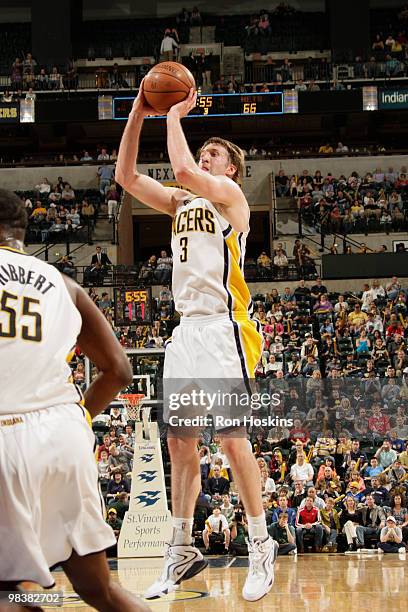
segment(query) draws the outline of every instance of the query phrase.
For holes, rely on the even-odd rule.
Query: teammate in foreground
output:
[[[176,309],[181,313],[181,323],[173,334],[173,341],[166,349],[164,379],[240,379],[247,382],[252,378],[261,353],[261,337],[248,313],[251,297],[243,276],[243,265],[246,237],[249,230],[249,206],[238,183],[242,173],[244,160],[242,150],[222,138],[210,138],[202,147],[197,166],[188,147],[180,122],[196,104],[196,94],[192,89],[187,99],[171,108],[167,116],[167,142],[170,161],[177,181],[193,193],[175,188],[167,188],[148,176],[139,174],[136,165],[141,130],[145,115],[156,114],[145,102],[142,84],[132,109],[121,141],[116,172],[116,181],[141,202],[173,218],[172,246],[173,260],[173,292]],[[203,570],[207,564],[199,551],[192,544],[192,530],[194,507],[200,488],[200,475],[197,437],[181,435],[175,429],[169,433],[168,440],[172,468],[171,481],[173,524],[173,537],[166,551],[163,575],[144,593],[147,598],[158,597],[174,589],[177,584]],[[278,546],[268,535],[261,497],[260,472],[242,430],[236,437],[225,435],[222,442],[247,513],[249,536],[249,572],[243,588],[243,598],[254,602],[264,596],[272,587]]]
[[[58,272],[54,267],[24,253],[23,246],[27,218],[23,202],[13,193],[0,188],[0,359],[2,378],[0,402],[0,591],[15,591],[20,581],[33,581],[45,587],[53,587],[54,581],[49,568],[60,563],[74,588],[86,603],[98,610],[109,612],[135,612],[149,609],[143,603],[111,580],[105,550],[115,543],[114,534],[104,520],[97,484],[97,469],[93,453],[94,438],[79,391],[69,380],[70,374],[67,357],[77,343],[99,370],[99,374],[85,394],[85,403],[92,417],[104,410],[115,396],[132,378],[131,368],[124,353],[100,311],[76,283]]]

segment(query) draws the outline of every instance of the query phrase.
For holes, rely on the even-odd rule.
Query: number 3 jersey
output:
[[[172,225],[173,280],[172,285],[176,309],[183,317],[228,314],[231,320],[248,319],[251,306],[251,296],[245,281],[243,271],[247,233],[236,233],[211,202],[203,198],[195,197],[178,206]]]
[[[18,414],[64,404],[71,404],[81,401],[81,395],[77,388],[70,381],[71,371],[67,361],[68,356],[75,347],[82,323],[80,314],[72,300],[61,275],[57,269],[34,257],[8,247],[0,247],[0,366],[1,376],[0,415]]]

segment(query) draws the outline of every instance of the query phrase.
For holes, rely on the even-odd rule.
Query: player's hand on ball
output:
[[[186,99],[172,106],[169,111],[167,115],[174,115],[180,118],[187,116],[192,109],[195,108],[197,100],[197,91],[193,88],[191,88],[189,93]]]
[[[153,109],[146,101],[143,89],[143,84],[144,78],[140,85],[138,94],[133,103],[132,110],[131,112],[135,114],[142,115],[143,117],[151,115],[152,116],[160,116],[166,113],[162,112],[158,112]]]

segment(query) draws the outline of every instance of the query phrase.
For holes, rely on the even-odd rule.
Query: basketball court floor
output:
[[[276,564],[275,582],[271,593],[260,601],[252,603],[244,601],[240,594],[246,574],[247,558],[225,557],[209,557],[209,567],[197,577],[183,583],[176,592],[160,600],[149,601],[149,605],[154,612],[213,612],[244,612],[248,610],[265,611],[280,610],[284,612],[302,610],[340,612],[346,611],[395,612],[406,612],[408,605],[408,559],[402,555],[392,554],[379,555],[374,552],[349,555],[309,554],[296,557],[279,557]],[[109,561],[113,578],[134,593],[140,594],[159,575],[162,565],[162,559],[122,559]],[[62,571],[55,571],[56,586],[64,591],[63,610],[78,611],[91,610],[72,590]],[[45,608],[49,610],[57,610],[62,608]]]

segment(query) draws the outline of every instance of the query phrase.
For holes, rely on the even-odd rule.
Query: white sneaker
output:
[[[291,550],[288,554],[292,556],[294,556],[298,554],[297,551],[297,549],[292,549],[294,550]]]
[[[398,553],[402,554],[406,554],[406,549],[405,547],[401,547],[398,549]]]
[[[384,552],[381,548],[377,548],[378,555],[379,554],[384,554]]]
[[[165,551],[165,564],[162,574],[159,579],[148,588],[144,595],[145,599],[152,599],[160,597],[175,590],[177,585],[182,581],[193,577],[207,567],[208,562],[197,548],[191,545],[173,545],[167,544]]]
[[[274,566],[278,553],[279,546],[270,536],[265,542],[257,539],[251,541],[247,540],[249,559],[249,568],[248,575],[243,588],[242,593],[243,598],[248,601],[254,601],[258,600],[267,594],[272,587],[274,580]]]

